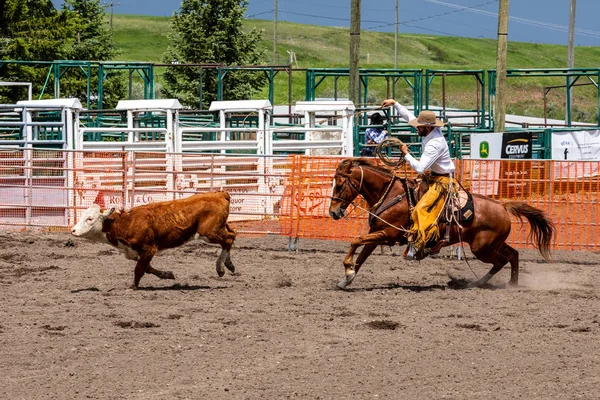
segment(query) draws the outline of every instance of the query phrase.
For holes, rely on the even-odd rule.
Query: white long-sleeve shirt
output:
[[[422,154],[419,161],[410,154],[405,155],[405,159],[414,170],[418,173],[423,173],[427,170],[440,174],[445,174],[454,173],[455,166],[451,158],[447,142],[442,132],[440,127],[437,127],[426,136],[422,138]],[[404,106],[396,102],[394,108],[399,116],[408,122],[416,117]]]

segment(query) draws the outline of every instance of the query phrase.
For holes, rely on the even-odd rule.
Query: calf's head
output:
[[[102,210],[98,204],[94,204],[83,213],[79,222],[71,228],[71,233],[75,236],[93,240],[98,239],[103,235],[102,230],[104,220],[115,211],[114,207],[108,210]]]

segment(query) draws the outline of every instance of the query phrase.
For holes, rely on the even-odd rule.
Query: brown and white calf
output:
[[[223,276],[225,272],[223,264],[233,273],[235,268],[230,258],[230,250],[236,237],[235,231],[227,224],[231,197],[225,192],[212,192],[193,195],[183,199],[153,203],[136,207],[128,211],[103,210],[96,203],[84,212],[81,219],[72,229],[72,235],[90,240],[109,244],[123,251],[128,259],[137,260],[132,288],[137,288],[144,273],[151,273],[162,279],[175,279],[173,272],[158,270],[150,266],[151,260],[159,251],[180,246],[192,238],[199,238],[212,243],[221,244],[222,250],[216,262],[217,275]]]

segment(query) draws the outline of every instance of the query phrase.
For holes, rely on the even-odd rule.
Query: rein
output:
[[[384,199],[386,198],[390,191],[394,183],[397,178],[395,175],[392,175],[392,178],[386,189],[383,194],[378,201],[378,202],[371,207],[371,211],[376,210],[382,204]]]

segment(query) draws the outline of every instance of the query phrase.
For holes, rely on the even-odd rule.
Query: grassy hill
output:
[[[399,68],[425,68],[484,69],[495,68],[496,58],[496,41],[491,39],[480,39],[410,34],[400,34],[398,40]],[[287,51],[295,51],[299,67],[348,67],[349,34],[347,28],[324,27],[283,22],[278,22],[277,31],[278,64],[287,64]],[[117,59],[123,61],[137,61],[160,62],[162,54],[167,48],[170,28],[170,18],[132,15],[114,15],[113,22],[115,47],[121,52]],[[509,42],[507,63],[509,68],[566,68],[567,47],[563,46],[518,42]],[[394,33],[361,31],[361,53],[362,67],[391,68],[394,64]],[[600,47],[575,47],[575,67],[597,68],[600,60]],[[248,29],[257,28],[264,32],[262,45],[268,50],[269,59],[264,61],[269,63],[272,51],[273,22],[264,20],[245,20],[244,27]]]
[[[496,69],[496,40],[411,34],[400,34],[398,40],[398,69],[479,70]],[[302,68],[317,68],[348,67],[349,32],[347,28],[326,27],[279,22],[277,26],[277,65],[288,64],[288,51],[295,52],[297,63],[292,66]],[[129,15],[113,15],[114,43],[120,53],[116,59],[120,61],[136,61],[159,62],[169,43],[170,18]],[[509,69],[533,69],[566,68],[567,46],[517,42],[509,42],[507,64]],[[508,112],[539,116],[543,113],[544,87],[565,85],[565,78],[536,77],[508,79],[509,103]],[[394,33],[361,31],[361,68],[394,68]],[[476,85],[473,77],[449,77],[446,83],[446,105],[450,107],[474,108],[478,102],[476,95]],[[596,117],[598,104],[596,87],[591,84],[577,88],[574,94],[574,116],[590,122]],[[600,47],[575,47],[575,68],[600,68]],[[245,29],[258,28],[264,32],[262,44],[267,51],[266,64],[271,64],[272,53],[273,22],[265,20],[246,20],[243,25]],[[549,117],[564,117],[564,89],[553,89],[548,91]],[[389,95],[387,83],[381,79],[369,84],[369,103],[376,104]],[[288,104],[288,86],[287,73],[276,76],[275,99],[276,104]],[[304,71],[295,71],[293,75],[293,102],[304,98]],[[412,102],[409,87],[405,84],[396,91],[396,96],[404,102]],[[435,90],[432,94],[434,104],[441,101],[441,85],[436,81]],[[331,96],[333,82],[324,82],[322,97]],[[265,98],[268,92],[266,88],[258,97]],[[160,69],[156,73],[160,88]]]

